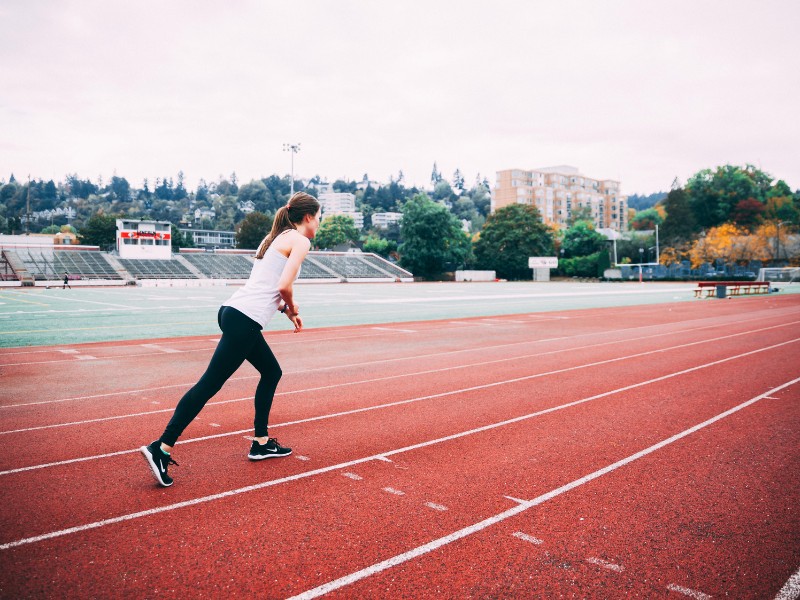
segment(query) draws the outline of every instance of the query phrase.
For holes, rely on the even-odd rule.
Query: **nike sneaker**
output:
[[[161,450],[161,446],[159,441],[153,441],[150,445],[141,447],[140,449],[152,471],[156,479],[161,486],[168,487],[173,484],[173,480],[167,473],[168,466],[171,464],[178,466],[178,463],[173,460],[170,455]]]
[[[282,457],[291,454],[292,450],[291,448],[284,447],[279,444],[276,438],[269,438],[267,443],[262,445],[255,440],[253,440],[248,457],[251,460],[260,460],[277,457]]]

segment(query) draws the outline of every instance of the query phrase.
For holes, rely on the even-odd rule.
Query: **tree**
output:
[[[586,221],[578,221],[566,230],[562,244],[565,258],[585,256],[594,254],[606,248],[607,243],[606,238],[595,230],[593,225]]]
[[[268,192],[267,188],[263,181],[258,180],[254,180],[246,184],[240,186],[238,193],[238,202],[241,203],[248,201],[252,202],[256,209],[263,212],[266,208]]]
[[[637,212],[635,217],[630,222],[630,228],[636,230],[654,230],[656,225],[660,226],[663,222],[663,218],[656,208],[648,208]]]
[[[377,254],[384,257],[388,257],[392,253],[397,251],[397,243],[370,233],[364,241],[362,248],[364,252],[369,252]]]
[[[99,246],[102,249],[115,245],[116,241],[116,216],[97,213],[88,219],[84,227],[78,231],[78,235],[82,244]]]
[[[324,219],[321,224],[313,241],[317,247],[323,249],[330,249],[350,241],[354,242],[358,240],[358,232],[356,228],[352,217],[344,215],[332,215]]]
[[[436,162],[434,162],[432,170],[431,179],[431,184],[435,186],[436,184],[442,180],[442,176],[440,172],[438,170]]]
[[[528,258],[552,255],[554,251],[554,244],[551,230],[543,223],[539,212],[535,207],[521,204],[512,204],[498,210],[487,219],[474,248],[478,268],[496,271],[498,277],[510,279],[531,279],[532,273],[528,265]]]
[[[236,247],[242,249],[257,249],[264,238],[270,231],[274,220],[270,216],[258,211],[254,211],[243,217],[245,218],[237,225],[235,237],[236,241]],[[242,185],[242,190],[246,187]]]
[[[771,176],[751,165],[743,167],[727,165],[712,170],[708,169],[700,171],[690,178],[685,188],[689,196],[689,202],[697,222],[700,226],[705,228],[717,226],[729,220],[734,208],[740,201],[752,198],[764,203],[772,180]]]
[[[453,176],[453,180],[452,187],[462,193],[464,192],[465,181],[460,169],[457,168]]]
[[[698,239],[692,244],[689,256],[693,270],[699,268],[702,264],[720,261],[727,264],[731,264],[739,262],[747,262],[757,258],[759,250],[754,243],[756,238],[747,235],[747,231],[731,223],[726,223],[707,231],[705,236]]]
[[[752,227],[758,224],[761,220],[766,207],[763,203],[753,198],[739,201],[734,208],[732,214],[732,221],[741,226],[748,227]]]
[[[666,211],[666,217],[660,230],[661,235],[667,243],[677,245],[692,238],[698,229],[689,201],[688,195],[683,188],[677,187],[669,192],[664,202],[664,207]]]
[[[470,255],[470,239],[462,230],[460,222],[442,206],[433,202],[424,194],[417,194],[404,204],[402,212],[401,234],[403,241],[399,248],[402,265],[416,275],[424,277],[433,277],[462,266]]]
[[[188,231],[185,235],[173,224],[171,224],[171,242],[172,252],[179,252],[180,248],[194,248],[195,246],[192,235]]]
[[[111,190],[115,198],[122,202],[126,202],[130,200],[130,186],[128,180],[115,176],[112,177],[111,184]]]

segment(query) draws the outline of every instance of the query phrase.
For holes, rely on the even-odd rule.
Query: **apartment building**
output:
[[[352,193],[336,192],[319,193],[318,200],[321,207],[323,221],[325,217],[335,215],[345,215],[353,218],[356,229],[363,229],[364,221],[363,213],[356,211],[355,202],[355,197]]]
[[[496,184],[492,194],[492,211],[514,203],[533,205],[539,210],[545,223],[564,228],[573,212],[579,209],[589,208],[596,228],[605,228],[623,232],[627,227],[627,197],[621,194],[620,181],[594,179],[582,175],[576,167],[562,165],[529,170],[513,169],[498,171]]]

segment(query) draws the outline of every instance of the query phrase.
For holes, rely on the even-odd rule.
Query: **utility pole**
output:
[[[300,143],[293,144],[287,143],[283,143],[283,150],[291,152],[291,176],[290,195],[290,199],[294,192],[294,175],[293,160],[296,153],[300,151]]]
[[[26,236],[30,235],[29,234],[30,210],[30,196],[31,184],[30,175],[28,175],[28,184],[26,196]]]

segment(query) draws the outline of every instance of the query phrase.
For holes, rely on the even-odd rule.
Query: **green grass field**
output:
[[[472,317],[674,302],[713,302],[722,300],[694,300],[692,283],[652,283],[492,282],[488,283],[325,284],[298,284],[295,293],[306,328]],[[77,288],[72,289],[0,288],[0,347],[66,344],[111,340],[138,339],[217,334],[216,313],[221,303],[233,293],[235,287],[183,288]],[[276,315],[267,330],[287,330],[292,327],[284,316]],[[800,286],[784,285],[779,293],[798,293]]]

